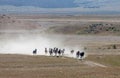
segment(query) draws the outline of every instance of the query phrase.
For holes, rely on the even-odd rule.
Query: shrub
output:
[[[113,45],[113,49],[117,49],[116,45]]]

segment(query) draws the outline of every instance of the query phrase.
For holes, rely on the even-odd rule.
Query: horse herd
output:
[[[46,53],[44,54],[49,54],[50,56],[54,56],[59,57],[64,56],[65,50],[66,49],[62,49],[60,48],[55,47],[53,48],[45,48],[44,52]],[[72,54],[76,53],[76,58],[81,59],[85,56],[85,52],[79,52],[81,51],[74,52],[76,51],[72,50],[69,52]],[[33,53],[34,55],[37,54],[37,49],[33,50]]]

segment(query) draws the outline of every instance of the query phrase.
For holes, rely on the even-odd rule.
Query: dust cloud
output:
[[[79,50],[79,51],[83,51],[82,46],[81,47],[81,48],[74,45],[68,45],[65,37],[60,35],[55,35],[39,34],[9,34],[1,36],[0,37],[1,41],[0,42],[1,46],[0,44],[0,53],[3,54],[19,54],[32,55],[33,50],[36,49],[37,49],[37,55],[45,55],[45,48],[49,48],[47,49],[57,47],[61,49],[65,49],[65,56],[72,57],[76,57],[76,53],[72,54],[70,52],[71,50],[75,50],[75,52]]]

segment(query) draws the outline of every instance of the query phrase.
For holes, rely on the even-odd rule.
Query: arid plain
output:
[[[119,63],[120,57],[120,16],[112,16],[106,15],[108,16],[94,15],[90,16],[80,15],[6,15],[2,14],[4,15],[0,15],[0,67],[0,78],[34,78],[32,77],[39,78],[119,78],[120,76],[120,61]],[[45,56],[44,49],[45,47],[49,48],[50,47],[57,47],[64,48],[66,49],[65,54],[65,56],[57,58],[58,57],[49,56]],[[73,49],[76,51],[80,50],[85,52],[86,56],[83,60],[83,61],[76,59],[74,55],[70,54],[70,50],[72,50]],[[36,55],[32,55],[32,49],[33,51],[36,47],[38,50],[38,54]]]

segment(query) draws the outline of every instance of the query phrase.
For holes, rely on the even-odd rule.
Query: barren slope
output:
[[[5,31],[10,30],[8,31],[12,30],[10,31],[23,30],[34,30],[40,28],[40,25],[37,24],[33,22],[23,21],[21,20],[17,20],[16,17],[8,15],[0,15],[0,31]]]

